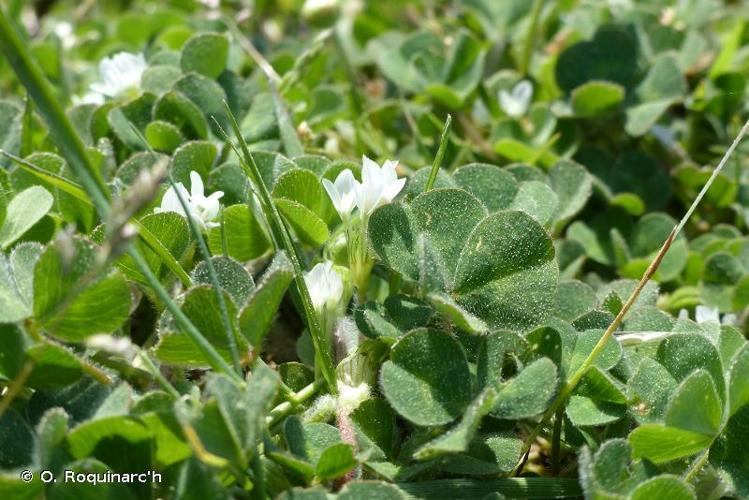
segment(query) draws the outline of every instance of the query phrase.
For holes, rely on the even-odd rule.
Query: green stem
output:
[[[531,16],[523,47],[523,53],[519,68],[520,72],[523,76],[527,75],[533,54],[533,50],[536,31],[540,15],[543,6],[544,0],[534,0],[531,10],[530,16]]]
[[[166,379],[159,369],[153,362],[144,350],[138,349],[138,355],[146,366],[153,377],[166,392],[171,395],[173,399],[178,400],[181,396],[174,386]]]
[[[175,193],[184,212],[190,228],[196,239],[208,271],[209,279],[213,287],[227,338],[227,342],[232,360],[234,370],[241,375],[242,371],[236,340],[234,328],[229,316],[223,291],[220,285],[208,248],[187,202],[183,197],[174,180],[170,173],[167,177],[171,187]]]
[[[327,385],[323,379],[319,379],[305,387],[299,391],[293,396],[292,401],[287,401],[278,405],[270,411],[267,420],[268,426],[273,426],[289,414],[297,407],[315,395]]]
[[[242,153],[237,152],[246,175],[254,184],[259,196],[270,226],[278,244],[287,251],[293,266],[298,293],[304,310],[306,322],[315,350],[321,362],[321,368],[322,374],[328,384],[329,391],[335,394],[337,390],[336,383],[335,368],[332,360],[330,342],[320,325],[307,287],[304,278],[304,273],[299,256],[288,229],[262,178],[260,171],[242,135],[234,115],[225,103],[229,118]]]
[[[552,439],[551,461],[552,467],[552,473],[556,476],[559,474],[560,466],[561,433],[564,413],[564,409],[560,408],[555,414],[555,418]]]
[[[25,159],[0,149],[0,155],[4,156],[17,164],[24,170],[84,203],[92,205],[91,201],[85,191],[79,185],[68,179],[52,172],[47,171]],[[130,222],[138,229],[138,236],[161,260],[165,266],[176,275],[183,285],[188,288],[192,285],[192,280],[184,269],[155,235],[137,219],[131,217]]]
[[[427,183],[425,187],[425,191],[431,190],[436,180],[438,172],[441,166],[447,146],[450,128],[451,126],[452,118],[450,114],[448,114],[441,134],[439,147],[436,156],[435,156]]]
[[[45,119],[55,143],[61,150],[73,172],[80,180],[102,217],[107,216],[109,209],[109,194],[105,183],[100,174],[94,166],[79,135],[75,132],[70,121],[56,98],[53,88],[46,79],[38,65],[32,60],[28,47],[20,38],[11,25],[4,11],[0,7],[0,49],[24,86],[37,105],[37,109]]]
[[[110,211],[109,200],[110,196],[105,183],[89,158],[83,142],[67,116],[55,97],[54,90],[32,58],[27,46],[22,43],[10,24],[3,10],[0,8],[0,50],[5,54],[8,61],[34,101],[40,113],[49,127],[51,135],[76,176],[80,179],[83,187],[102,220],[106,220]],[[128,245],[127,251],[157,295],[162,300],[173,315],[178,325],[182,328],[213,367],[240,381],[243,380],[228,365],[215,349],[177,306],[151,270],[147,262],[137,248]]]
[[[227,375],[231,378],[241,383],[243,382],[241,377],[235,372],[201,333],[190,320],[174,302],[152,271],[143,257],[132,245],[127,251],[128,255],[133,259],[143,275],[156,294],[164,303],[166,307],[173,316],[178,325],[190,339],[214,369]]]
[[[707,461],[709,457],[710,447],[708,447],[690,464],[689,468],[685,472],[683,476],[684,481],[688,483],[688,482],[692,481],[702,468]]]
[[[702,189],[678,224],[674,227],[659,251],[640,279],[632,293],[607,329],[580,366],[566,382],[550,407],[544,414],[541,420],[527,438],[521,450],[521,456],[525,456],[533,442],[550,419],[565,403],[587,371],[594,363],[603,350],[646,285],[657,269],[671,245],[711,186],[718,173],[722,170],[741,140],[749,131],[749,120],[747,120]],[[519,462],[513,470],[513,475],[519,473],[521,466]]]
[[[18,374],[13,380],[10,385],[7,386],[7,390],[0,402],[0,419],[7,410],[14,399],[23,388],[26,382],[33,371],[35,364],[33,360],[27,359]]]

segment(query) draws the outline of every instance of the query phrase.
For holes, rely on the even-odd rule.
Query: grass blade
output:
[[[102,219],[106,220],[110,212],[109,193],[103,180],[93,165],[87,153],[83,142],[55,97],[52,87],[33,60],[27,47],[16,34],[2,8],[0,8],[0,49],[33,100],[46,123],[55,142],[75,174],[80,180],[85,191]],[[135,247],[127,245],[126,252],[131,256],[150,285],[169,311],[173,314],[175,320],[205,357],[213,368],[241,382],[241,377],[237,375],[175,303],[149,267],[145,259]]]
[[[580,498],[584,494],[576,478],[559,478],[529,477],[527,478],[508,478],[484,480],[462,479],[449,479],[418,482],[398,483],[397,486],[405,492],[408,498],[439,499],[482,499],[496,492],[508,498],[541,499],[556,498]]]
[[[27,172],[81,201],[90,205],[91,201],[82,188],[73,182],[57,174],[47,171],[24,159],[0,149],[0,154],[10,159]],[[184,269],[157,237],[136,218],[131,218],[129,222],[138,229],[138,236],[161,260],[164,265],[177,276],[181,283],[186,287],[192,286],[192,280]]]
[[[441,134],[439,147],[433,162],[429,177],[425,188],[425,192],[431,190],[435,182],[444,157],[447,145],[452,119],[450,114],[448,114]]]
[[[304,310],[307,327],[311,337],[317,358],[321,363],[321,372],[327,383],[329,391],[333,393],[337,392],[335,368],[332,359],[330,341],[324,333],[317,319],[309,292],[304,279],[303,270],[299,256],[288,229],[279,212],[261,175],[258,167],[242,135],[237,122],[233,114],[225,102],[226,109],[241,151],[237,151],[242,167],[246,174],[253,183],[262,203],[268,221],[278,245],[288,253],[294,267],[295,281]]]
[[[108,213],[109,192],[100,174],[94,166],[89,157],[84,144],[56,98],[53,89],[31,57],[27,45],[23,43],[11,25],[2,8],[0,8],[0,49],[33,100],[48,126],[55,143],[68,161],[71,168],[84,187],[102,217]]]
[[[676,237],[683,228],[700,202],[743,138],[749,131],[749,119],[741,129],[704,186],[680,221],[671,231],[659,251],[650,264],[617,315],[580,366],[569,378],[551,405],[544,414],[541,420],[528,436],[523,446],[520,461],[513,470],[513,474],[518,474],[522,469],[526,456],[533,442],[558,409],[562,408],[567,399],[572,393],[587,371],[594,363],[603,350],[646,285],[656,271]]]

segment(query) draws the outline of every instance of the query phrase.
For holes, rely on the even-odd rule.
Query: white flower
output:
[[[326,310],[331,311],[335,309],[342,298],[344,289],[342,280],[340,276],[333,268],[333,264],[330,260],[325,262],[316,264],[309,272],[305,273],[304,278],[306,284],[314,307],[318,314],[324,313]]]
[[[199,2],[205,6],[210,9],[217,9],[220,5],[220,0],[199,0]]]
[[[106,334],[98,334],[88,337],[86,340],[86,345],[90,348],[97,350],[104,351],[114,355],[117,355],[129,360],[132,360],[136,353],[136,349],[128,337],[118,337]]]
[[[337,382],[338,396],[337,402],[340,410],[346,414],[350,414],[362,403],[370,398],[370,388],[367,383],[363,383],[349,385],[348,381],[343,381],[339,379]]]
[[[404,187],[406,179],[398,179],[396,171],[397,161],[388,160],[380,167],[376,162],[365,156],[362,156],[362,182],[356,186],[357,207],[364,216],[368,216],[378,207],[391,202]]]
[[[356,205],[356,188],[358,183],[350,169],[344,169],[337,177],[334,183],[326,179],[322,180],[323,185],[329,196],[335,208],[342,220],[346,221],[349,217]]]
[[[528,109],[533,95],[533,88],[531,83],[527,80],[523,80],[515,85],[510,93],[502,89],[499,93],[499,99],[501,108],[509,115],[516,118],[524,115]]]
[[[735,325],[737,318],[735,314],[725,314],[721,316],[717,308],[703,305],[698,305],[695,309],[695,321],[700,324],[704,323],[713,322],[725,325]]]
[[[313,17],[319,15],[324,15],[334,11],[338,6],[338,0],[306,0],[303,5],[301,13],[306,18]]]
[[[147,66],[144,56],[141,54],[134,54],[126,52],[119,52],[111,57],[107,57],[100,61],[99,68],[100,82],[94,83],[89,87],[91,91],[107,97],[116,97],[125,92],[140,85],[141,77]]]
[[[64,49],[69,49],[75,45],[76,39],[73,28],[72,24],[68,22],[59,22],[54,25],[53,32],[60,40]]]
[[[190,171],[191,189],[189,194],[182,183],[176,183],[176,187],[188,208],[188,210],[193,219],[204,229],[209,229],[213,227],[217,227],[218,223],[213,222],[219,214],[220,207],[219,200],[224,194],[222,191],[217,191],[206,197],[204,194],[204,187],[203,182],[199,174],[194,171]],[[175,190],[171,186],[165,193],[162,199],[161,206],[155,209],[153,213],[172,212],[176,212],[183,216],[188,217],[185,212]]]

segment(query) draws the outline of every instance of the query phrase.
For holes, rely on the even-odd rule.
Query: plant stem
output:
[[[672,230],[631,294],[607,329],[577,370],[572,374],[538,424],[529,435],[521,450],[521,457],[526,455],[532,444],[542,429],[556,412],[561,409],[587,371],[594,363],[623,320],[625,316],[657,269],[674,240],[686,223],[718,174],[723,168],[741,140],[749,130],[749,120],[747,120],[726,152],[705,185],[680,221]],[[521,467],[520,461],[513,470],[511,475],[517,475]]]
[[[294,269],[295,281],[304,312],[308,330],[310,334],[316,354],[321,362],[321,372],[327,382],[329,391],[334,394],[337,392],[335,368],[332,360],[330,343],[318,320],[304,277],[304,273],[299,256],[288,229],[267,187],[264,182],[259,169],[242,135],[238,124],[233,114],[226,103],[225,104],[232,127],[241,151],[237,151],[241,166],[254,185],[264,209],[265,214],[277,244],[288,252],[291,261]],[[231,142],[227,135],[226,140]]]
[[[447,146],[450,128],[451,126],[452,118],[450,114],[448,114],[441,134],[439,147],[436,156],[435,156],[427,183],[425,187],[425,192],[431,190],[436,180],[438,172],[441,166]]]
[[[138,350],[138,355],[151,373],[153,377],[165,391],[169,394],[177,401],[181,396],[174,386],[166,379],[159,369],[153,362],[145,351],[141,349]]]
[[[520,62],[519,71],[523,76],[527,75],[533,55],[533,49],[535,40],[535,36],[539,18],[545,0],[535,0],[531,8],[530,21],[524,42],[522,58]]]
[[[71,123],[57,99],[52,88],[39,67],[32,59],[28,47],[20,38],[11,25],[2,8],[0,8],[0,49],[24,86],[37,105],[37,109],[45,119],[51,135],[63,154],[72,170],[81,182],[103,218],[109,213],[109,194],[103,179],[92,163],[82,139],[74,131]]]
[[[708,459],[709,457],[710,447],[707,447],[691,464],[683,476],[683,480],[687,483],[691,481],[702,468]]]
[[[26,382],[33,371],[35,364],[33,360],[27,359],[16,377],[7,388],[7,390],[4,396],[0,402],[0,419],[7,410],[14,399],[23,388]]]
[[[551,462],[553,475],[558,476],[560,467],[560,456],[561,434],[564,412],[564,408],[561,408],[556,411],[552,439]]]
[[[173,316],[175,320],[209,363],[214,369],[227,375],[234,380],[243,383],[242,379],[228,364],[176,304],[171,298],[166,290],[161,284],[151,270],[142,255],[132,245],[127,251],[159,298],[163,301],[166,307]]]
[[[0,8],[0,50],[4,53],[19,79],[35,102],[46,122],[55,141],[74,173],[81,181],[82,185],[102,220],[106,220],[110,210],[109,203],[109,194],[104,183],[89,157],[82,141],[72,124],[55,97],[53,89],[31,57],[27,47],[23,44],[11,26],[3,10]],[[213,367],[240,381],[241,377],[237,375],[174,302],[152,271],[145,259],[135,247],[128,245],[127,252],[133,259],[148,282],[173,315],[178,325],[184,329],[186,333]]]
[[[168,174],[168,180],[171,187],[175,193],[184,212],[190,228],[196,239],[208,271],[209,279],[212,284],[225,330],[228,345],[234,369],[238,374],[242,375],[242,369],[238,352],[233,324],[229,316],[224,294],[217,276],[210,253],[200,230],[188,204],[177,187],[171,174]]]
[[[266,420],[269,426],[275,425],[277,423],[286,416],[290,414],[295,408],[312,397],[325,387],[326,383],[324,379],[319,379],[305,387],[290,397],[290,401],[286,401],[280,404],[271,410]]]

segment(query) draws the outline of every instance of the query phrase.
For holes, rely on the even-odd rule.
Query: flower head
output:
[[[204,187],[203,182],[199,174],[194,171],[190,171],[191,186],[191,190],[189,194],[182,183],[176,183],[176,188],[184,201],[192,218],[204,229],[208,229],[218,226],[218,223],[213,222],[219,214],[220,205],[218,200],[225,194],[221,191],[217,191],[206,197],[204,194]],[[165,193],[162,199],[161,206],[154,210],[155,213],[169,212],[176,212],[183,216],[187,216],[176,192],[174,188],[170,187]]]
[[[376,162],[365,156],[362,156],[362,182],[356,186],[356,191],[357,205],[360,211],[364,216],[368,216],[378,207],[391,202],[404,187],[406,179],[398,179],[396,171],[397,161],[388,160],[380,167]]]
[[[736,323],[736,315],[732,314],[728,314],[720,315],[718,308],[702,305],[698,305],[695,309],[695,321],[700,324],[705,323],[712,322],[724,325],[732,325]]]
[[[323,185],[329,196],[335,208],[342,220],[347,220],[356,205],[356,187],[358,183],[350,169],[344,169],[337,177],[334,183],[326,179],[322,180]]]
[[[340,276],[333,268],[333,264],[330,260],[317,264],[308,272],[303,277],[308,288],[313,305],[318,314],[333,310],[337,307],[342,298],[344,290],[343,282]]]
[[[533,88],[531,83],[527,80],[523,80],[516,84],[510,92],[502,89],[499,93],[499,99],[501,108],[509,115],[516,118],[524,115],[528,109],[533,95]]]
[[[134,54],[126,52],[119,52],[111,57],[107,57],[101,60],[99,64],[99,68],[100,82],[94,83],[90,87],[91,91],[107,97],[116,97],[125,92],[140,85],[141,77],[147,66],[144,56],[141,54]]]

